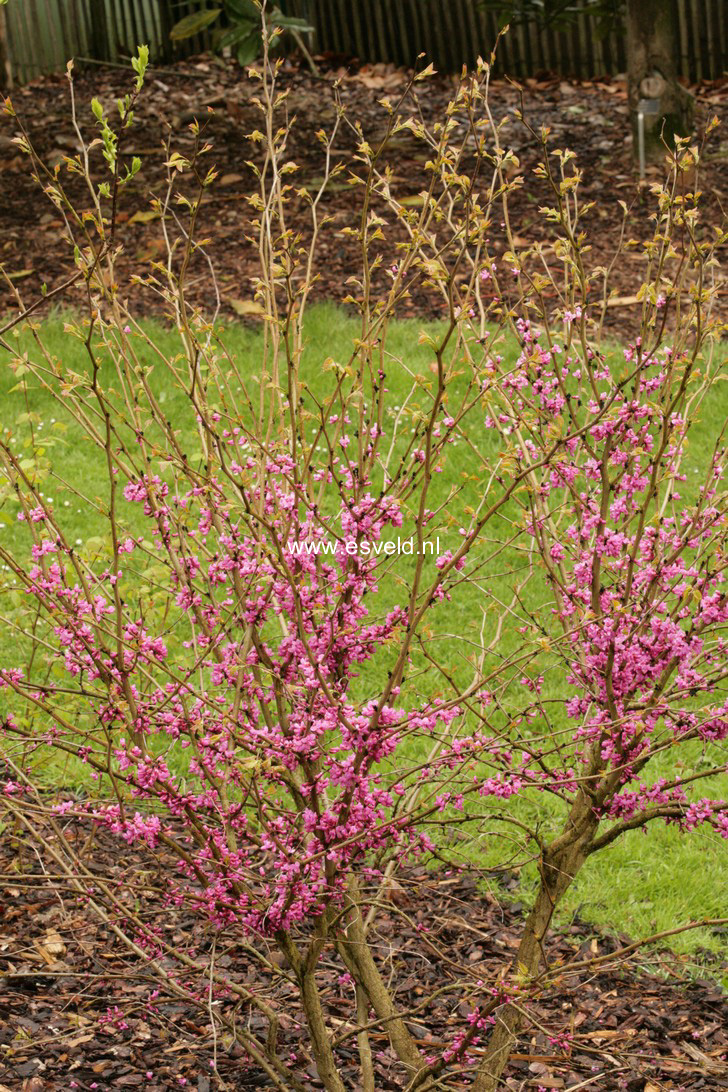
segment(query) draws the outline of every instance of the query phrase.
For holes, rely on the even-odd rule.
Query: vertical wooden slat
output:
[[[440,52],[433,32],[434,28],[433,23],[437,16],[436,8],[430,0],[420,0],[418,7],[418,12],[420,24],[419,33],[419,48],[425,55],[426,63],[433,62],[436,67],[442,67],[439,63]]]
[[[408,0],[394,0],[397,14],[397,20],[399,31],[395,54],[399,63],[410,66],[415,63],[416,51],[415,38],[413,32],[411,6]]]
[[[711,79],[713,68],[713,14],[712,10],[713,6],[712,0],[703,0],[702,38],[703,66],[703,79],[707,80]]]
[[[585,78],[590,79],[594,77],[596,69],[596,53],[597,23],[594,16],[590,15],[579,22],[579,38],[583,53],[583,74]]]
[[[44,36],[39,25],[41,16],[36,9],[37,0],[31,0],[31,2],[20,7],[23,14],[26,63],[31,79],[38,77],[43,71],[46,62]]]
[[[43,58],[41,68],[43,74],[52,72],[58,63],[58,56],[56,52],[57,43],[54,37],[53,30],[52,14],[49,8],[48,0],[35,0],[34,18],[36,33],[36,47]]]
[[[430,0],[422,4],[423,24],[423,48],[428,57],[432,59],[438,68],[444,68],[445,66],[441,44],[443,37],[441,15],[442,9],[440,3],[434,3]]]
[[[541,51],[539,39],[538,28],[534,22],[531,22],[528,27],[528,36],[529,40],[528,47],[528,51],[529,65],[531,70],[529,75],[534,75],[542,67],[541,62]]]
[[[363,52],[361,40],[361,29],[358,17],[359,13],[359,6],[352,5],[343,0],[337,0],[339,33],[342,52],[346,52],[349,41],[354,44],[354,51],[358,56]],[[362,56],[362,60],[367,59]]]
[[[712,13],[710,47],[710,78],[715,79],[721,74],[720,55],[720,9],[724,6],[721,0],[711,0]]]
[[[74,40],[76,43],[76,55],[87,55],[86,50],[86,32],[80,0],[71,0],[68,15],[69,20],[72,25],[72,32]]]
[[[35,47],[39,61],[38,68],[39,74],[45,74],[53,69],[54,65],[53,44],[50,27],[48,23],[48,12],[43,0],[35,0],[33,14],[33,19],[35,34]]]
[[[415,65],[420,46],[418,31],[418,24],[415,11],[410,0],[398,0],[402,19],[405,27],[405,38],[402,43],[407,59],[405,63]]]
[[[314,0],[313,7],[311,13],[311,24],[315,28],[312,37],[310,47],[312,53],[318,53],[323,51],[322,42],[326,41],[325,36],[322,36],[322,30],[324,15],[328,5],[318,0]]]
[[[92,34],[86,0],[74,0],[76,8],[77,18],[79,29],[79,39],[82,44],[80,52],[82,56],[86,56],[91,55],[91,48]]]
[[[320,51],[333,51],[333,35],[331,29],[331,5],[325,0],[321,0],[320,7],[320,20],[317,24],[317,35],[318,47]]]
[[[11,80],[16,83],[25,83],[24,52],[22,34],[19,23],[18,15],[16,7],[12,6],[3,10],[6,17],[6,22],[8,45],[8,55],[11,66]]]
[[[412,38],[412,53],[415,57],[419,54],[424,51],[424,46],[420,18],[422,10],[417,0],[406,0],[406,6],[408,10],[409,24],[411,28]]]
[[[90,48],[90,55],[99,60],[110,60],[109,44],[110,38],[108,21],[107,0],[98,0],[95,4],[89,5],[89,24],[91,33]]]
[[[531,76],[534,70],[534,57],[532,49],[532,24],[528,23],[523,26],[523,35],[522,39],[523,45],[523,50],[524,76]]]
[[[70,16],[71,13],[67,4],[62,2],[55,4],[55,11],[59,33],[59,38],[61,45],[61,50],[64,56],[62,63],[66,63],[78,53],[78,44],[72,32],[72,22]]]
[[[516,51],[515,70],[516,77],[523,78],[527,73],[526,69],[525,48],[525,35],[523,22],[519,22],[514,37],[514,46]]]
[[[713,64],[713,41],[712,0],[703,0],[705,8],[703,32],[703,46],[704,78],[712,78]]]
[[[578,28],[582,59],[582,75],[589,80],[594,77],[596,69],[595,52],[595,43],[597,32],[596,21],[593,16],[589,15],[579,21]]]
[[[387,61],[391,60],[388,47],[388,39],[385,26],[385,8],[388,6],[386,0],[377,0],[372,5],[372,9],[370,17],[372,26],[372,39],[376,41],[376,49],[377,53],[383,60]]]
[[[479,57],[489,62],[494,43],[495,37],[492,27],[494,20],[492,13],[479,10],[474,21],[475,27],[474,33],[469,29],[471,25],[468,16],[467,5],[460,2],[453,5],[452,11],[454,30],[453,52],[455,55],[453,71],[460,74],[464,65],[474,66]]]
[[[349,5],[347,4],[342,12],[342,24],[344,24],[344,20],[347,8],[350,21],[350,26],[353,33],[353,39],[355,43],[355,51],[358,58],[364,63],[367,59],[367,51],[362,20],[362,5]]]
[[[604,43],[605,37],[601,31],[597,34],[595,30],[593,47],[594,49],[594,77],[600,77],[605,73],[604,52]]]
[[[686,0],[677,0],[677,14],[679,49],[679,71],[680,75],[690,77],[690,58],[689,54],[686,9]]]
[[[26,80],[31,80],[38,75],[37,63],[32,50],[32,36],[30,31],[29,16],[29,9],[27,5],[22,5],[17,8],[19,18],[22,22],[23,55],[24,59],[25,77]]]
[[[12,90],[14,82],[13,75],[13,67],[11,59],[9,26],[5,6],[0,6],[0,88],[7,91]]]
[[[686,68],[685,74],[691,80],[696,79],[695,54],[696,29],[694,23],[692,4],[691,0],[684,0],[685,16]]]
[[[703,78],[703,62],[702,58],[703,38],[701,22],[699,18],[700,14],[700,7],[704,7],[705,0],[701,3],[697,0],[691,0],[691,20],[693,31],[693,68],[694,74],[692,78],[699,81]]]
[[[159,57],[159,39],[156,13],[150,7],[147,0],[133,0],[138,7],[137,17],[137,39],[134,44],[135,48],[140,43],[149,45],[151,56]]]
[[[125,43],[130,53],[135,54],[137,46],[141,41],[141,35],[138,18],[139,14],[138,7],[138,0],[122,0],[121,6],[125,14],[126,39]]]
[[[123,0],[123,6],[126,10],[128,14],[128,27],[126,44],[131,54],[134,55],[138,46],[143,41],[148,44],[147,41],[149,34],[145,35],[140,25],[140,17],[142,13],[139,9],[139,0]]]
[[[611,29],[608,34],[603,37],[601,44],[601,71],[603,75],[608,75],[617,70],[612,68],[612,58],[614,55],[614,33]]]
[[[108,42],[109,59],[113,62],[118,61],[120,54],[119,48],[124,38],[123,29],[123,21],[119,17],[119,11],[117,0],[105,0],[107,8],[108,30],[109,37]]]
[[[569,52],[564,31],[557,31],[554,36],[555,54],[555,64],[556,70],[560,73],[565,73],[568,69],[568,56]]]
[[[326,49],[335,52],[340,52],[338,45],[338,6],[330,1],[321,6],[325,8],[327,15],[327,25],[323,31],[327,33],[326,44]]]
[[[168,37],[174,22],[205,5],[205,0],[18,0],[4,9],[12,78],[21,83],[45,71],[60,70],[71,55],[87,55],[99,60],[118,59],[119,47],[134,51],[143,41],[148,43],[157,62],[208,49],[209,34],[175,46]],[[488,57],[497,28],[494,13],[480,10],[474,0],[288,0],[288,11],[310,20],[315,27],[314,50],[358,54],[363,62],[388,61],[411,64],[418,52],[425,51],[441,70],[458,71],[463,63],[473,64],[478,54]],[[547,68],[566,74],[590,76],[626,70],[625,35],[612,31],[603,39],[597,38],[595,18],[582,14],[566,31],[540,30],[534,23],[514,25],[500,46],[496,67],[521,78]],[[728,66],[728,3],[724,0],[671,0],[675,5],[680,75],[694,81],[721,76]]]
[[[22,67],[20,79],[24,82],[26,82],[33,78],[34,74],[30,66],[30,58],[29,39],[26,21],[27,17],[27,8],[19,7],[14,4],[12,11],[14,16],[19,48],[19,55],[22,59]]]
[[[544,30],[543,37],[546,56],[546,66],[550,71],[554,71],[557,66],[555,38],[555,32],[549,27]]]
[[[494,48],[498,35],[499,25],[494,12],[489,12],[486,19],[482,17],[479,31],[477,45],[477,53],[482,56],[484,60],[490,63],[490,56]],[[504,67],[503,58],[503,39],[501,41],[496,58],[495,68],[497,72],[502,72]],[[466,17],[468,12],[466,9]]]
[[[550,61],[549,68],[555,71],[560,69],[561,60],[560,31],[549,29],[547,37],[548,37],[550,56]]]
[[[324,4],[327,14],[328,25],[326,29],[328,33],[326,48],[334,52],[339,52],[338,43],[338,11],[337,4],[329,2]]]
[[[125,47],[127,38],[126,28],[126,24],[128,12],[128,0],[110,0],[111,14],[112,39],[110,44],[110,48],[112,60],[117,61],[120,59],[122,51]]]
[[[328,48],[335,52],[340,52],[340,48],[338,45],[338,5],[329,0],[325,5],[328,11],[329,29]]]
[[[388,0],[369,0],[368,5],[357,5],[361,9],[359,14],[362,27],[361,31],[365,52],[365,60],[373,62],[390,62],[387,39],[384,29],[384,8]]]
[[[456,4],[444,4],[441,10],[441,22],[444,45],[441,66],[444,70],[457,71],[458,63],[459,44],[452,12]]]
[[[36,0],[31,4],[21,5],[24,12],[27,66],[31,74],[30,79],[38,77],[43,70],[44,65],[42,44],[40,40],[42,36],[37,26],[38,14],[35,8]],[[37,41],[33,42],[35,37]]]
[[[387,51],[388,56],[394,63],[401,63],[398,58],[397,45],[398,34],[396,28],[396,15],[395,6],[392,0],[388,0],[384,8],[386,19]]]
[[[332,5],[326,0],[322,0],[321,6],[323,14],[323,19],[320,40],[322,44],[321,48],[332,51],[334,50],[334,35],[332,27],[333,14],[332,13]]]
[[[156,6],[159,18],[159,26],[160,56],[163,61],[167,61],[171,59],[172,51],[172,45],[170,34],[174,21],[173,14],[169,0],[165,0]]]
[[[332,43],[333,47],[336,52],[343,52],[342,44],[345,39],[342,27],[342,6],[339,0],[335,0],[331,3],[332,17],[332,28],[333,32],[332,39]]]
[[[583,18],[574,23],[564,36],[567,43],[567,65],[566,72],[571,76],[583,78],[586,73],[586,57],[583,51],[583,44],[581,34],[583,26]]]

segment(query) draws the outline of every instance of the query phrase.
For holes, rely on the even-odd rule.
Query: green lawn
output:
[[[584,919],[635,936],[671,928],[690,919],[719,916],[724,913],[728,891],[728,856],[724,842],[704,829],[687,838],[662,825],[652,825],[648,834],[632,833],[587,864],[558,917],[562,923],[577,913]],[[103,548],[104,519],[93,511],[94,503],[102,504],[107,491],[106,469],[98,451],[65,416],[53,398],[12,374],[0,349],[0,394],[3,406],[3,434],[17,452],[31,446],[30,431],[44,444],[53,469],[43,488],[70,540],[90,554]],[[310,313],[303,373],[315,387],[324,358],[347,359],[359,326],[332,307],[319,307]],[[691,440],[688,474],[697,473],[710,448],[716,422],[728,416],[728,391],[722,383],[704,408]],[[402,359],[411,373],[427,375],[432,352],[417,341],[422,322],[401,322],[392,326],[387,345],[393,357]],[[479,608],[473,597],[463,597],[458,601],[437,608],[435,631],[462,633],[478,624]],[[84,369],[83,347],[63,332],[62,320],[47,320],[43,329],[44,344],[70,368]],[[681,934],[670,943],[674,950],[692,956],[708,953],[709,970],[718,966],[710,961],[726,950],[724,938],[704,930]],[[446,497],[450,484],[473,473],[473,454],[462,441],[451,449],[446,473],[435,483],[433,500],[439,503]],[[224,333],[228,351],[241,361],[249,361],[252,374],[260,353],[260,334],[248,328],[231,324]],[[0,540],[18,552],[27,549],[27,531],[17,521],[18,504],[10,495],[0,507]],[[193,432],[184,395],[168,390],[160,369],[151,382],[171,419]],[[71,760],[62,767],[55,763],[46,769],[45,778],[70,789],[84,776]],[[396,406],[404,402],[411,383],[402,365],[393,365],[386,378]],[[0,663],[15,663],[21,635],[4,626],[0,636]],[[449,670],[456,674],[464,668],[461,655],[443,638],[434,646]],[[481,454],[497,451],[497,436],[474,421],[472,433]],[[4,615],[12,615],[16,597],[8,571],[0,579]],[[172,353],[179,347],[174,333],[154,326],[154,339],[163,351]],[[502,859],[502,845],[496,842],[482,847],[480,864],[495,865]],[[557,698],[563,693],[563,681],[552,673],[546,682],[545,696]],[[365,669],[357,683],[364,695],[378,669],[376,660]],[[396,601],[397,585],[393,579],[382,592],[381,610]],[[488,582],[491,593],[506,592],[511,580],[507,573]],[[728,776],[704,788],[705,793],[728,794]],[[477,495],[477,483],[468,482],[458,503],[462,507]],[[488,530],[491,537],[506,533],[507,522],[501,519]],[[533,882],[533,869],[523,876],[524,898]],[[17,342],[20,350],[31,346],[26,334]],[[517,805],[533,816],[536,803]],[[131,522],[136,516],[130,505],[122,515]],[[402,576],[411,562],[397,558]],[[506,636],[500,653],[512,648]],[[504,354],[515,353],[514,345],[503,347]],[[547,826],[556,816],[546,815]],[[74,490],[89,499],[83,502]]]

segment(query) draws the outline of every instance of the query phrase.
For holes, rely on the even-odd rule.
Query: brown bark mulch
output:
[[[151,71],[125,149],[142,157],[144,169],[124,196],[119,217],[119,240],[124,249],[120,267],[125,275],[165,256],[159,224],[150,213],[150,195],[164,193],[167,176],[165,142],[171,130],[174,144],[183,154],[192,148],[191,120],[204,120],[218,179],[203,203],[198,236],[209,240],[206,249],[217,271],[224,315],[250,315],[256,263],[255,248],[243,238],[252,214],[247,198],[257,187],[247,162],[252,150],[244,135],[260,125],[260,114],[251,100],[260,87],[233,64],[207,57]],[[608,264],[618,243],[622,216],[620,200],[630,206],[627,235],[641,240],[651,235],[654,200],[646,185],[640,191],[633,166],[624,80],[608,78],[578,82],[547,76],[525,80],[522,91],[526,118],[535,129],[549,125],[551,147],[573,148],[583,175],[582,200],[597,202],[590,216],[591,262]],[[291,180],[315,189],[324,170],[316,130],[330,126],[334,116],[332,81],[341,78],[341,98],[372,144],[382,134],[386,116],[379,102],[385,95],[395,101],[409,79],[407,71],[388,65],[340,64],[336,58],[322,58],[322,79],[288,60],[279,76],[290,114],[297,116],[287,151],[301,169]],[[0,117],[0,168],[4,197],[0,205],[0,260],[27,301],[36,296],[44,282],[51,289],[72,272],[72,261],[61,235],[62,221],[28,175],[28,161],[11,141],[18,127],[11,117]],[[79,149],[70,118],[67,78],[51,75],[15,91],[11,98],[45,161],[53,166]],[[335,219],[322,238],[316,297],[341,301],[350,289],[345,282],[361,266],[357,242],[340,231],[359,217],[360,192],[341,178],[335,180],[322,209]],[[513,196],[511,218],[520,245],[549,238],[550,228],[538,211],[546,195],[531,173],[539,154],[538,142],[510,117],[501,137],[516,150],[526,185]],[[88,103],[94,94],[115,113],[115,98],[130,88],[130,73],[122,68],[88,67],[75,76],[75,90],[84,137],[95,135]],[[425,151],[406,133],[396,135],[387,158],[393,172],[392,191],[414,203],[426,184]],[[698,183],[704,195],[706,223],[722,220],[728,189],[728,142],[720,130],[711,140]],[[637,252],[618,263],[612,275],[619,303],[609,312],[609,324],[616,332],[632,319],[642,259]],[[711,115],[728,118],[728,79],[695,86],[698,135]],[[430,123],[441,117],[453,89],[453,77],[439,75],[418,87],[423,118]],[[403,314],[438,316],[445,305],[434,290],[415,283]],[[512,112],[519,104],[521,91],[509,81],[495,80],[489,97],[496,120]],[[210,308],[212,294],[207,270],[201,259],[190,287],[190,299]],[[357,140],[351,127],[341,126],[332,158],[349,160]],[[306,207],[293,201],[290,224],[309,237]],[[64,174],[66,187],[82,206],[88,202],[82,179]],[[398,229],[390,224],[384,253],[387,262],[393,257]],[[0,312],[14,307],[13,294],[6,285],[0,286]],[[493,240],[496,250],[503,248],[498,217],[494,217]],[[140,307],[152,313],[160,307],[148,294]],[[661,168],[652,168],[650,179],[661,177]]]
[[[19,850],[8,827],[0,844],[3,883],[0,891],[0,1090],[27,1092],[137,1088],[150,1091],[271,1088],[270,1080],[225,1033],[214,1037],[204,1010],[161,993],[147,962],[131,954],[69,888],[53,890],[35,853]],[[591,1089],[597,1092],[688,1092],[728,1088],[728,1000],[711,981],[681,980],[679,958],[660,953],[663,974],[645,973],[637,956],[587,967],[559,981],[557,968],[570,960],[597,960],[623,946],[627,938],[609,936],[578,920],[551,940],[547,951],[555,982],[530,1008],[531,1021],[522,1034],[506,1074],[506,1089]],[[389,906],[377,916],[378,957],[386,975],[395,970],[399,1009],[411,1011],[437,990],[444,990],[409,1024],[427,1054],[438,1055],[466,1024],[469,1007],[463,1003],[462,981],[492,983],[516,950],[524,909],[508,897],[479,893],[472,875],[418,868],[405,873],[390,890]],[[266,996],[281,1014],[278,1048],[308,1089],[319,1089],[291,983],[283,976],[271,976],[252,961],[232,929],[215,930],[185,910],[168,906],[162,894],[165,862],[99,831],[84,856],[85,866],[110,879],[128,882],[134,874],[146,887],[135,910],[158,925],[166,941],[184,946],[193,943],[203,961],[215,942],[215,967]],[[353,989],[342,975],[344,967],[325,956],[317,979],[331,1023],[343,1031],[354,1026]],[[384,1034],[372,1035],[378,1089],[397,1089],[396,1068]],[[356,1039],[350,1036],[337,1051],[337,1059],[347,1088],[357,1089]],[[237,1023],[263,1035],[266,1025],[256,1012],[238,1004]],[[68,824],[65,835],[83,846],[89,829]],[[448,1088],[467,1087],[467,1080],[451,1077]],[[234,1001],[221,1003],[232,1013]]]

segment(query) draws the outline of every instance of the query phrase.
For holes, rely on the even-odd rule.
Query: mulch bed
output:
[[[13,837],[7,830],[0,845],[0,864],[5,878],[0,893],[0,1090],[28,1092],[130,1088],[161,1090],[259,1089],[272,1087],[269,1078],[247,1059],[241,1048],[219,1033],[215,1045],[209,1023],[197,1007],[152,992],[157,985],[143,959],[134,957],[70,892],[54,893],[35,854],[25,851],[18,857]],[[506,1075],[507,1089],[591,1089],[597,1092],[680,1092],[728,1089],[728,1000],[711,981],[680,981],[678,959],[663,955],[667,978],[644,973],[630,960],[581,970],[547,991],[530,1009],[533,1019],[520,1040]],[[491,982],[516,949],[523,915],[520,905],[478,893],[472,875],[416,869],[401,877],[391,892],[391,907],[378,915],[379,954],[387,971],[395,964],[401,1009],[414,1008],[437,989],[453,984],[453,992],[441,994],[412,1026],[426,1053],[437,1054],[465,1024],[466,1010],[458,980]],[[265,993],[281,1013],[280,1054],[295,1057],[295,1074],[312,1090],[319,1088],[300,1027],[293,988],[285,978],[267,976],[245,953],[238,938],[229,930],[215,934],[216,966],[237,980]],[[87,867],[115,880],[141,875],[151,890],[164,874],[164,864],[100,831],[84,858]],[[166,939],[185,946],[191,939],[201,953],[210,951],[213,936],[208,926],[185,911],[168,907],[160,894],[142,896],[140,912],[159,924]],[[585,961],[611,953],[626,942],[577,923],[552,939],[548,951],[552,967],[577,957]],[[342,966],[324,958],[318,978],[323,1000],[332,1020],[345,1030],[354,1013],[351,987],[341,980]],[[373,1035],[378,1089],[397,1089],[393,1059],[383,1035]],[[337,1052],[346,1087],[356,1089],[356,1043],[352,1037]],[[255,1032],[265,1030],[243,1006],[236,1018]],[[447,1088],[468,1087],[453,1076]],[[89,830],[78,828],[76,838],[86,840]],[[218,1077],[210,1065],[216,1052]],[[557,1036],[570,1034],[568,1045]]]
[[[171,130],[174,146],[184,154],[192,148],[191,120],[204,118],[219,178],[204,202],[198,229],[219,276],[223,313],[230,317],[250,314],[256,262],[254,247],[243,237],[252,212],[246,199],[257,185],[246,161],[252,154],[244,135],[260,125],[260,113],[251,101],[259,86],[233,64],[207,57],[150,72],[126,151],[142,156],[144,168],[124,197],[119,219],[119,241],[123,244],[122,273],[130,274],[165,255],[158,221],[149,218],[151,194],[163,194],[167,178],[165,142]],[[650,235],[654,198],[635,181],[624,80],[574,81],[547,77],[524,81],[524,114],[533,127],[550,126],[552,147],[572,148],[584,173],[583,199],[598,203],[591,214],[591,260],[595,266],[610,262],[617,244],[622,220],[621,200],[630,206],[627,235],[642,240]],[[408,72],[386,65],[341,64],[336,58],[321,58],[322,78],[287,60],[279,80],[289,93],[288,110],[297,117],[287,152],[300,168],[295,183],[316,187],[324,168],[315,132],[333,121],[332,78],[340,78],[342,99],[372,144],[381,136],[386,117],[378,101],[386,95],[395,101],[407,82]],[[28,175],[28,161],[11,142],[17,126],[4,116],[0,120],[0,168],[6,198],[0,206],[0,259],[27,301],[35,297],[44,282],[51,289],[72,271],[72,260],[60,236],[61,220]],[[44,160],[53,165],[79,149],[70,119],[67,80],[62,76],[49,76],[13,92],[12,100]],[[315,294],[320,299],[342,300],[350,289],[346,281],[361,266],[357,242],[340,231],[358,218],[360,193],[343,179],[336,179],[323,207],[335,219],[322,241]],[[537,210],[546,195],[531,173],[540,152],[536,141],[511,117],[503,132],[503,142],[512,142],[528,185],[513,196],[511,216],[519,245],[549,237],[549,229]],[[96,94],[108,108],[130,85],[130,73],[122,68],[88,67],[74,77],[79,116],[86,138],[95,133],[88,102]],[[413,200],[426,183],[425,152],[406,132],[395,137],[387,159],[393,171],[392,192]],[[717,130],[703,165],[699,185],[705,196],[705,222],[720,222],[727,192],[728,139]],[[609,313],[609,325],[617,332],[633,319],[642,259],[636,254],[618,263],[612,279],[620,302]],[[698,134],[711,115],[728,118],[728,78],[695,86]],[[442,117],[453,88],[453,77],[439,75],[419,87],[421,112],[428,123]],[[401,313],[437,316],[444,312],[444,303],[434,290],[415,283]],[[519,89],[500,79],[492,84],[491,104],[496,120],[510,114],[519,104]],[[207,269],[201,263],[190,287],[190,299],[209,310],[212,296]],[[345,124],[338,135],[333,158],[350,159],[357,138]],[[291,226],[310,237],[305,205],[291,204]],[[87,203],[83,181],[63,174],[66,186],[82,206]],[[383,254],[388,262],[393,257],[397,231],[390,226]],[[14,305],[12,294],[5,285],[0,288],[0,312]],[[495,250],[504,247],[497,215],[492,233]],[[159,307],[148,293],[140,307],[152,314]],[[661,169],[654,168],[650,177],[661,178]]]

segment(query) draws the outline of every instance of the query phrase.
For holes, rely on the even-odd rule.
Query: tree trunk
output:
[[[426,1064],[404,1021],[398,1014],[388,989],[374,961],[367,939],[365,926],[362,918],[358,886],[353,875],[349,884],[350,892],[349,911],[337,939],[337,947],[340,955],[356,983],[363,988],[378,1019],[382,1021],[382,1030],[389,1038],[392,1049],[407,1069],[409,1078],[415,1075]]]
[[[0,6],[0,89],[7,91],[11,90],[13,85],[12,76],[12,69],[8,49],[7,18],[6,13],[3,6]]]
[[[594,813],[592,802],[581,793],[575,802],[563,833],[544,852],[541,864],[541,885],[526,923],[513,967],[514,977],[526,982],[539,972],[544,952],[544,941],[549,931],[553,913],[586,859],[599,821]],[[496,1022],[472,1086],[472,1092],[494,1092],[501,1087],[501,1077],[513,1049],[523,1017],[517,1006],[506,1002],[496,1014]]]
[[[323,932],[312,941],[306,957],[302,958],[295,943],[287,932],[281,930],[275,935],[278,945],[290,963],[297,980],[311,1042],[317,1073],[326,1092],[347,1092],[338,1071],[327,1029],[326,1017],[322,1005],[315,977],[317,963],[324,940]]]
[[[661,160],[665,153],[663,139],[671,149],[676,135],[689,135],[692,131],[694,99],[678,82],[678,51],[679,32],[675,0],[627,0],[626,20],[628,65],[628,92],[635,158],[639,156],[641,143],[639,114],[642,103],[642,112],[644,159],[647,163]]]

